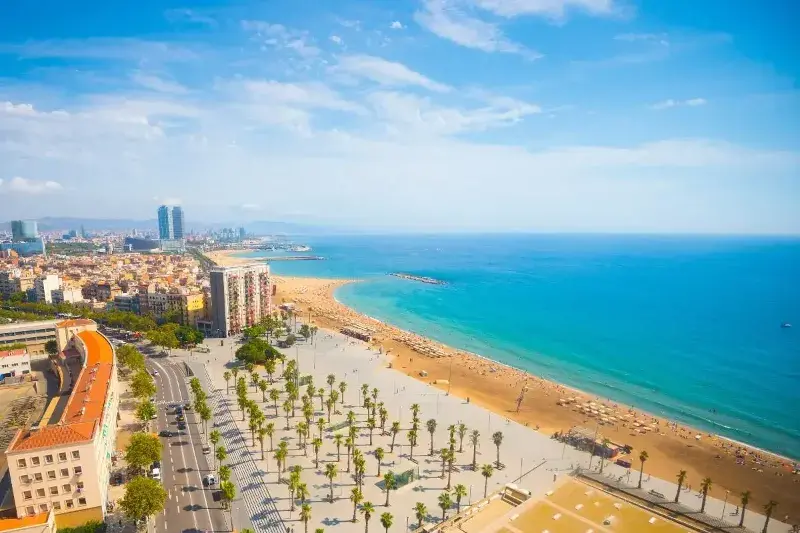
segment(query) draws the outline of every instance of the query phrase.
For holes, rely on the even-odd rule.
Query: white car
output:
[[[160,468],[153,468],[151,472],[151,478],[158,480],[161,480],[161,475]]]
[[[159,375],[159,371],[158,370],[154,370],[153,372],[153,376],[157,376]]]

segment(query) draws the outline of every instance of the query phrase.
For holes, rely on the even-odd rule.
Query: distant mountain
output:
[[[349,232],[344,229],[290,222],[272,221],[256,221],[247,223],[221,222],[209,222],[197,223],[187,218],[186,229],[190,231],[218,230],[222,228],[236,228],[243,225],[248,233],[258,235],[286,234],[295,235],[323,234]],[[140,220],[124,219],[101,219],[66,217],[44,217],[37,220],[40,231],[57,231],[80,230],[82,225],[87,231],[99,231],[103,230],[118,231],[132,230],[149,231],[157,230],[157,219]],[[0,223],[0,230],[10,231],[10,222]]]

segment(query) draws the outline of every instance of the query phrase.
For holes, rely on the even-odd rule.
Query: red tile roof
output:
[[[76,381],[64,412],[58,425],[52,425],[17,433],[8,448],[9,451],[29,450],[44,447],[58,446],[66,444],[89,441],[93,438],[94,432],[102,420],[105,401],[112,373],[114,356],[112,346],[104,336],[94,331],[82,331],[76,335],[85,346],[86,358],[85,365]]]
[[[94,321],[87,319],[71,319],[65,320],[57,323],[55,327],[74,327],[79,326],[90,325],[94,324]]]
[[[18,356],[23,355],[27,353],[26,349],[18,349],[16,350],[12,350],[0,351],[0,357],[13,356]]]
[[[20,518],[4,518],[0,519],[0,531],[12,531],[24,528],[28,528],[34,526],[46,524],[49,518],[49,513],[40,513],[31,516],[27,516]]]

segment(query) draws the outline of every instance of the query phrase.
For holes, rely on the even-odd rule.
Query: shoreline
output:
[[[304,315],[311,312],[311,321],[323,328],[338,330],[345,325],[364,325],[374,331],[371,346],[392,357],[393,368],[429,385],[463,398],[468,398],[491,411],[548,435],[577,426],[592,428],[616,444],[629,444],[635,448],[630,458],[634,470],[638,470],[640,451],[647,450],[650,457],[644,470],[656,477],[672,480],[679,470],[688,470],[688,483],[696,487],[705,476],[713,478],[715,491],[727,489],[736,494],[748,489],[753,492],[752,500],[759,506],[772,498],[782,503],[777,515],[800,512],[800,476],[789,473],[784,465],[795,463],[793,459],[708,431],[699,429],[559,383],[479,354],[457,349],[361,313],[343,304],[335,295],[337,288],[358,280],[307,278],[274,275],[277,292],[274,303],[293,302]],[[217,251],[211,258],[222,264],[240,264],[256,262],[256,258],[235,257],[241,250]],[[599,423],[600,415],[582,415],[575,406],[592,403],[616,420]],[[524,388],[525,392],[520,411],[516,412],[516,401]],[[557,400],[564,398],[573,398],[563,406]],[[737,464],[737,455],[743,456],[743,464]],[[428,376],[419,376],[423,370]]]

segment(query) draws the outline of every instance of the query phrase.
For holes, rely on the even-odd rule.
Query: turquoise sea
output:
[[[359,311],[392,324],[580,389],[794,458],[800,458],[800,248],[800,238],[525,235],[476,235],[468,236],[346,236],[303,238],[324,261],[271,262],[276,274],[363,279],[363,283],[348,285],[337,291],[337,299]],[[386,276],[399,271],[432,277],[448,282],[441,287]],[[249,257],[267,257],[270,253],[252,252]],[[782,328],[781,323],[794,323],[794,328]]]

